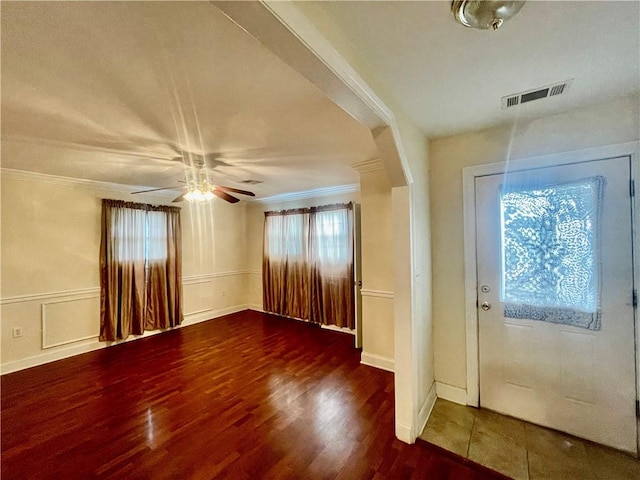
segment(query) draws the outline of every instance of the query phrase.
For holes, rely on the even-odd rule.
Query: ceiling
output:
[[[258,197],[359,182],[358,174],[349,165],[378,157],[370,131],[344,112],[316,88],[231,21],[209,2],[2,2],[2,167],[115,183],[151,186],[176,185],[185,178],[179,152],[216,153],[221,159],[211,173],[214,182],[255,191]],[[242,180],[259,180],[264,184],[244,187]]]
[[[259,180],[265,183],[250,187],[260,197],[358,182],[358,175],[349,165],[379,156],[369,130],[350,117],[319,90],[225,16],[211,2],[2,2],[2,167],[133,185],[156,187],[175,184],[185,176],[179,152],[211,153],[220,158],[212,172],[213,182],[243,188],[242,180]],[[420,129],[431,138],[507,122],[516,116],[531,117],[548,115],[635,92],[640,89],[640,2],[527,2],[519,14],[496,32],[470,30],[453,22],[449,1],[403,2],[335,2],[303,2],[302,9],[322,14],[348,41]],[[500,97],[574,78],[566,94],[502,111]]]
[[[456,23],[450,11],[451,1],[384,2],[344,2],[313,2],[302,7],[321,9],[377,74],[416,125],[429,137],[445,136],[510,121],[516,116],[535,117],[561,112],[640,91],[640,1],[528,1],[519,13],[495,32],[470,29]],[[501,110],[501,97],[570,79],[575,79],[567,92],[559,96],[522,105],[514,109]]]

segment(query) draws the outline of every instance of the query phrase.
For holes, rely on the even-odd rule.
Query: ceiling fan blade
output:
[[[168,190],[178,188],[184,188],[181,186],[172,186],[168,187],[162,187],[158,188],[150,189],[139,191],[131,192],[131,194],[137,194],[150,192],[164,190]]]
[[[212,191],[213,194],[224,200],[225,200],[230,203],[236,203],[240,200],[230,195],[223,191],[216,188],[215,187]]]
[[[230,187],[216,185],[215,187],[223,191],[227,192],[231,192],[245,195],[254,197],[256,195],[252,192],[248,191],[234,188]]]
[[[181,202],[184,198],[187,192],[185,191],[177,197],[172,200],[173,203]]]

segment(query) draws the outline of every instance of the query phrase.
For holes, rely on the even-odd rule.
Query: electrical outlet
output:
[[[16,327],[12,328],[12,337],[15,338],[22,337],[23,333],[23,331],[22,327]]]

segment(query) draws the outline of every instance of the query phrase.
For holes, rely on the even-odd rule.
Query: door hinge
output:
[[[634,180],[630,180],[630,184],[629,182],[630,188],[630,196],[633,197],[635,196],[635,182]]]
[[[636,308],[638,307],[638,296],[637,291],[635,288],[633,291],[633,296],[632,300],[633,304],[633,307]]]
[[[636,400],[636,417],[639,418],[640,418],[640,400]]]

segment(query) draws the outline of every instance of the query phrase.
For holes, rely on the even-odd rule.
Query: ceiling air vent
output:
[[[566,81],[532,90],[527,91],[502,97],[502,109],[505,109],[536,100],[559,95],[567,91],[573,80],[571,79]]]
[[[240,182],[241,183],[252,185],[254,185],[264,183],[263,181],[255,180],[251,179],[247,179]]]

